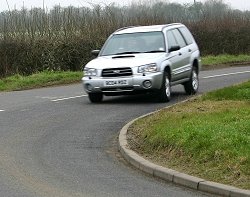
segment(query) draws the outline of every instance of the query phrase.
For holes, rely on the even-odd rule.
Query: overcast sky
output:
[[[15,8],[18,9],[22,8],[23,6],[29,9],[33,7],[43,7],[43,1],[45,6],[45,7],[49,9],[53,7],[55,5],[67,6],[71,5],[77,7],[88,6],[92,3],[97,4],[109,4],[113,2],[117,3],[115,4],[125,5],[132,1],[133,0],[0,0],[1,4],[0,9],[0,11],[7,10],[8,10],[8,3],[11,10]],[[224,2],[230,5],[234,8],[242,10],[250,10],[250,0],[224,0]],[[165,0],[169,2],[188,3],[192,3],[195,1],[193,0]],[[148,0],[140,0],[140,2],[146,1],[150,1]],[[203,2],[206,0],[195,0],[198,1]]]

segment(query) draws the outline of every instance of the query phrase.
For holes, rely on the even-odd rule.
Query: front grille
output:
[[[132,74],[132,69],[128,67],[129,68],[117,68],[103,69],[102,73],[102,77],[118,77],[127,76],[131,76]]]

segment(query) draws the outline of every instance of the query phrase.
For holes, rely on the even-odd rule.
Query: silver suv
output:
[[[101,102],[104,95],[108,96],[154,92],[160,102],[166,102],[170,100],[171,96],[171,86],[179,84],[182,84],[187,94],[194,94],[198,91],[199,83],[198,75],[201,65],[200,54],[199,49],[190,31],[182,24],[174,24],[127,27],[119,29],[110,35],[101,50],[93,50],[92,54],[98,56],[84,67],[84,77],[82,78],[83,86],[88,95],[91,102]]]

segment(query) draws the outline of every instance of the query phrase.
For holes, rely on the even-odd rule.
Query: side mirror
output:
[[[100,51],[101,50],[93,50],[92,49],[91,54],[97,57],[99,55]]]
[[[180,46],[172,46],[169,50],[169,54],[171,52],[180,50]]]

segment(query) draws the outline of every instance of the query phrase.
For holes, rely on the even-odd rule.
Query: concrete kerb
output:
[[[157,110],[159,111],[152,112],[148,114],[141,116],[131,121],[124,126],[121,130],[119,136],[119,149],[124,158],[132,165],[146,173],[150,174],[158,178],[168,181],[190,188],[201,191],[223,196],[230,197],[250,197],[250,190],[245,190],[230,186],[209,181],[196,177],[192,176],[167,168],[160,166],[148,161],[140,156],[129,148],[127,140],[127,133],[128,129],[133,123],[139,119],[143,118],[155,113],[159,112],[161,110]],[[186,100],[181,103],[189,101]],[[174,105],[165,108],[169,108]]]

